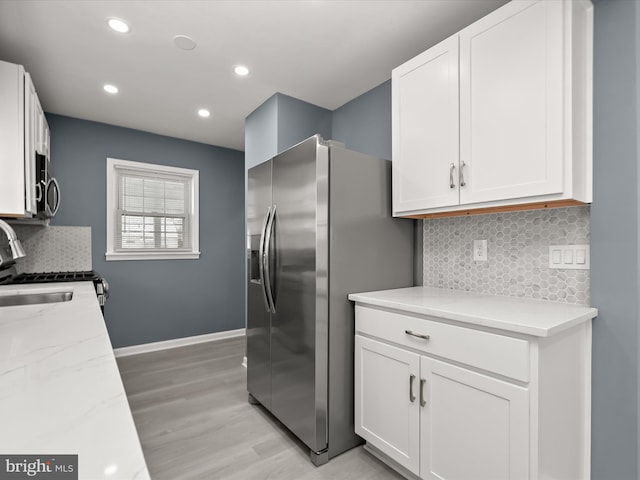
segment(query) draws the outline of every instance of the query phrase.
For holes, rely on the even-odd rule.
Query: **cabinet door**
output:
[[[460,204],[562,193],[563,189],[563,89],[567,79],[563,79],[563,2],[554,0],[524,0],[510,3],[466,28],[460,34],[460,161],[465,184],[460,190]]]
[[[529,398],[527,389],[456,366],[421,356],[421,379],[425,380],[420,396],[426,401],[422,408],[421,423],[421,477],[427,479],[450,480],[479,480],[528,479],[529,457]]]
[[[39,117],[41,110],[40,104],[30,74],[24,73],[24,119],[25,123],[24,136],[24,161],[25,183],[25,208],[26,212],[34,214],[37,212],[36,194],[36,170],[35,155],[38,145],[40,133],[40,124]]]
[[[419,475],[419,417],[420,413],[418,396],[420,359],[419,355],[357,335],[355,339],[355,431],[369,443],[415,474]]]
[[[458,37],[453,36],[397,68],[392,72],[393,188],[393,206],[394,214],[416,210],[455,205],[459,204],[458,179],[459,145],[458,127],[459,115],[458,86]]]

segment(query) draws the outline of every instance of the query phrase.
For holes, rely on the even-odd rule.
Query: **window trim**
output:
[[[184,259],[196,259],[200,258],[199,241],[199,171],[185,168],[118,159],[107,157],[107,176],[106,223],[107,247],[105,255],[107,261],[133,260],[161,260]],[[192,245],[191,250],[175,251],[170,250],[164,251],[152,251],[146,252],[138,250],[134,252],[120,252],[115,250],[115,236],[118,223],[116,218],[118,209],[118,176],[116,170],[120,168],[125,168],[142,172],[186,176],[190,178],[191,187],[190,192],[191,227]]]

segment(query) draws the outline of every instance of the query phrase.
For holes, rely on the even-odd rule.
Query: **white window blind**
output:
[[[107,259],[121,259],[117,256],[128,254],[198,253],[196,244],[197,219],[194,206],[194,188],[197,189],[197,179],[194,187],[194,171],[161,166],[155,166],[147,164],[109,159],[111,163],[112,183],[110,190],[113,196],[111,217],[113,230],[108,239],[112,241],[111,248],[107,249]]]
[[[172,176],[165,178],[159,175],[145,175],[126,169],[118,169],[119,203],[117,212],[118,228],[116,239],[116,251],[136,249],[150,250],[168,249],[191,250],[188,204],[189,191],[189,179]]]

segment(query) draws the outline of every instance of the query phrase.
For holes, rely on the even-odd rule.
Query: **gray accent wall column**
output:
[[[286,95],[277,93],[278,106],[277,151],[280,153],[308,138],[316,134],[320,134],[323,139],[327,140],[331,139],[331,111]]]
[[[592,430],[592,479],[629,480],[638,478],[638,390],[639,384],[638,353],[638,248],[639,211],[638,202],[638,48],[638,2],[625,0],[602,0],[594,2],[594,197],[591,209],[591,304],[600,311],[593,323]]]
[[[267,100],[249,115],[245,120],[245,166],[246,170],[265,161],[278,153],[277,132],[278,132],[277,123],[278,116],[277,99],[277,93]]]
[[[245,165],[247,170],[286,150],[296,144],[315,134],[319,134],[325,139],[331,139],[331,111],[277,92],[267,100],[248,116],[245,121]]]

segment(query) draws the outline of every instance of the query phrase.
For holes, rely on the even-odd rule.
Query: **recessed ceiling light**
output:
[[[104,91],[111,94],[115,94],[119,91],[117,87],[113,85],[109,84],[105,84],[103,87]]]
[[[198,111],[198,115],[201,117],[206,118],[210,116],[210,111],[206,109],[199,109]]]
[[[126,22],[118,18],[112,17],[107,19],[107,23],[110,28],[119,33],[129,33],[131,30],[129,26]]]
[[[245,76],[249,74],[249,70],[246,66],[240,65],[238,65],[234,67],[234,71],[237,75],[241,76]]]
[[[196,48],[196,43],[191,37],[184,35],[177,35],[173,37],[174,44],[179,48],[185,50],[192,50]]]

